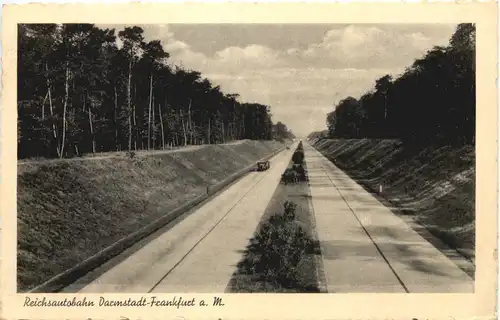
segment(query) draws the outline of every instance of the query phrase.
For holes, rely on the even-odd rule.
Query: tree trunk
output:
[[[155,113],[154,102],[154,97],[153,95],[152,102],[152,144],[153,150],[156,149],[156,138],[155,121]]]
[[[243,114],[242,121],[243,139],[244,138],[246,133],[245,128],[245,114]]]
[[[66,129],[66,114],[69,95],[69,78],[70,72],[68,66],[66,68],[65,91],[65,95],[63,107],[63,124],[62,135],[60,153],[60,158],[62,158],[64,154],[65,141]]]
[[[387,118],[387,93],[384,93],[384,102],[385,106],[384,111],[384,119],[386,122]]]
[[[131,151],[132,149],[132,118],[131,120],[132,115],[131,96],[131,78],[132,60],[130,60],[129,65],[129,73],[128,77],[127,94],[128,114],[128,121],[129,133],[128,150]]]
[[[235,140],[235,136],[236,122],[236,111],[235,113],[236,108],[234,104],[233,105],[233,117],[231,135],[232,133],[232,140]]]
[[[96,153],[95,142],[95,138],[93,129],[92,118],[92,103],[88,109],[88,115],[90,132],[91,136],[92,144],[92,152],[93,154]]]
[[[152,80],[153,82],[152,73],[150,76],[150,88],[149,101],[148,120],[148,150],[150,150],[151,131],[151,112],[152,94]]]
[[[42,105],[42,121],[44,120],[45,112],[45,103],[48,97],[49,93],[49,91],[47,91],[46,96],[44,98]]]
[[[135,103],[132,104],[133,114],[133,124],[135,131],[134,146],[134,150],[137,150],[137,140],[138,140],[140,136],[139,133],[139,129],[137,125],[136,116],[136,108]],[[134,101],[137,101],[136,97],[137,91],[136,85],[134,85]],[[143,140],[141,139],[142,144],[143,144]],[[140,147],[143,149],[143,146]]]
[[[49,111],[52,119],[54,116],[53,107],[52,103],[51,88],[50,81],[47,74],[47,76],[46,81],[48,90],[49,106]],[[52,124],[53,137],[56,144],[56,151],[59,158],[61,155],[58,138],[57,133],[57,131],[55,121],[53,121]],[[47,73],[48,75],[48,67],[47,62],[45,65]]]
[[[190,143],[192,146],[193,142],[193,129],[191,117],[191,111],[192,99],[189,99],[188,114],[188,118],[189,124],[188,122],[190,137]]]
[[[169,128],[170,137],[169,138],[169,146],[173,139],[172,135],[172,131],[170,125],[170,118],[168,106],[167,96],[165,93],[165,113],[167,121],[166,126],[167,124],[167,128]],[[162,134],[163,144],[164,148],[165,146],[164,129],[162,129]],[[160,118],[162,122],[162,128],[163,126],[163,114],[161,110],[160,113]]]
[[[186,128],[183,117],[182,110],[180,110],[180,114],[183,131],[184,145],[185,147],[187,144],[187,137]]]
[[[164,132],[163,119],[161,107],[161,104],[158,104],[159,110],[159,115],[161,128],[162,140],[162,148],[164,151],[165,147],[165,141]]]
[[[224,128],[225,126],[224,121],[223,123],[223,119],[221,123],[222,135],[222,143],[225,143],[225,128]]]
[[[117,98],[118,100],[116,85],[114,87],[114,103],[115,101],[114,108],[114,117],[115,135],[115,148],[118,152],[119,150],[118,131],[118,124],[117,115],[118,103]]]
[[[209,116],[208,129],[208,135],[207,133],[208,144],[211,144],[211,119]]]

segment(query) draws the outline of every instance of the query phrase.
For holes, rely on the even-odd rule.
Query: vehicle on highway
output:
[[[270,167],[270,162],[268,161],[259,161],[261,162],[257,162],[257,171],[265,171],[269,169]]]

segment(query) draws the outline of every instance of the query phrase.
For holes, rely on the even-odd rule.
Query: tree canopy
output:
[[[86,153],[147,149],[162,149],[169,146],[222,143],[232,140],[245,139],[276,139],[287,138],[292,133],[280,122],[273,124],[269,106],[256,103],[238,102],[239,94],[222,92],[219,86],[213,84],[198,71],[172,66],[168,63],[169,53],[165,52],[159,40],[145,41],[143,29],[137,26],[125,28],[116,34],[115,29],[101,29],[92,24],[19,24],[18,32],[18,157],[69,157]],[[121,40],[122,47],[117,46],[117,37]]]
[[[473,144],[475,140],[475,26],[471,24],[459,24],[447,47],[435,47],[413,63],[404,73],[395,79],[390,75],[386,75],[375,81],[373,90],[365,93],[359,98],[348,97],[340,101],[326,117],[329,137],[352,138],[399,138],[407,145],[417,148],[429,144]]]

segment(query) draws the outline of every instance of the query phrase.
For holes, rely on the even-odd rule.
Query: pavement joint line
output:
[[[405,285],[401,278],[400,278],[383,253],[377,244],[363,225],[359,218],[356,214],[334,182],[328,174],[328,172],[326,166],[324,165],[324,161],[321,161],[320,164],[323,168],[323,170],[325,174],[335,188],[339,193],[342,198],[347,205],[353,215],[354,216],[365,233],[370,239],[376,248],[379,253],[387,264],[405,291],[406,293],[410,293],[408,289]]]
[[[314,255],[314,258],[316,266],[315,270],[316,272],[318,287],[321,293],[328,293],[327,283],[325,273],[324,267],[323,263],[321,246],[319,246],[320,255]],[[310,211],[310,217],[312,222],[314,239],[319,245],[319,238],[317,230],[316,217],[314,207],[312,201],[312,195],[311,193],[309,176],[307,181],[308,189],[308,203]],[[307,171],[307,162],[304,160],[306,167]]]
[[[397,201],[392,200],[389,198],[380,197],[371,186],[361,183],[345,172],[344,176],[351,178],[355,184],[371,194],[376,202],[389,209],[392,213],[401,218],[401,212],[408,211],[412,211],[416,210],[415,206],[418,204],[430,200],[426,198],[408,203],[404,205],[398,205]],[[409,220],[402,219],[415,231],[415,227],[420,228],[424,228],[427,233],[441,243],[458,254],[470,263],[473,264],[474,272],[473,274],[475,274],[475,258],[464,250],[460,248],[451,246],[441,238],[432,232],[428,225],[420,224],[414,216],[410,216],[402,215]],[[336,164],[320,151],[319,152],[321,155],[329,160],[332,164],[336,166]],[[375,181],[376,178],[363,180],[364,182]],[[474,279],[474,275],[468,275]],[[429,241],[424,235],[423,238]],[[442,252],[446,256],[450,258],[448,255]],[[458,267],[462,269],[464,267],[460,266]],[[421,235],[420,232],[416,232]],[[436,246],[431,242],[432,245]]]
[[[177,261],[175,265],[158,281],[155,284],[148,292],[149,293],[153,292],[154,289],[160,285],[163,280],[171,273],[172,273],[181,262],[185,260],[185,259],[203,240],[222,222],[233,210],[246,196],[249,193],[264,179],[269,175],[269,171],[264,174],[262,178],[256,181],[254,185],[245,192],[238,200],[208,232],[191,247],[186,254],[182,256],[182,258]]]

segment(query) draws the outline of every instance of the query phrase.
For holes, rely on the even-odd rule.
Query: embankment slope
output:
[[[391,204],[412,217],[445,243],[460,252],[471,260],[475,261],[475,154],[473,146],[451,147],[453,146],[429,147],[417,152],[408,152],[399,140],[354,139],[321,139],[309,141],[313,146],[364,187],[374,192],[379,192],[379,185],[383,186],[382,196]]]
[[[285,145],[275,141],[246,141],[236,144],[216,145],[180,152],[152,154],[131,159],[123,157],[108,158],[91,161],[77,161],[73,160],[25,164],[18,167],[18,291],[28,290],[86,259],[132,232],[136,231],[189,200],[205,192],[207,186],[218,182]]]

